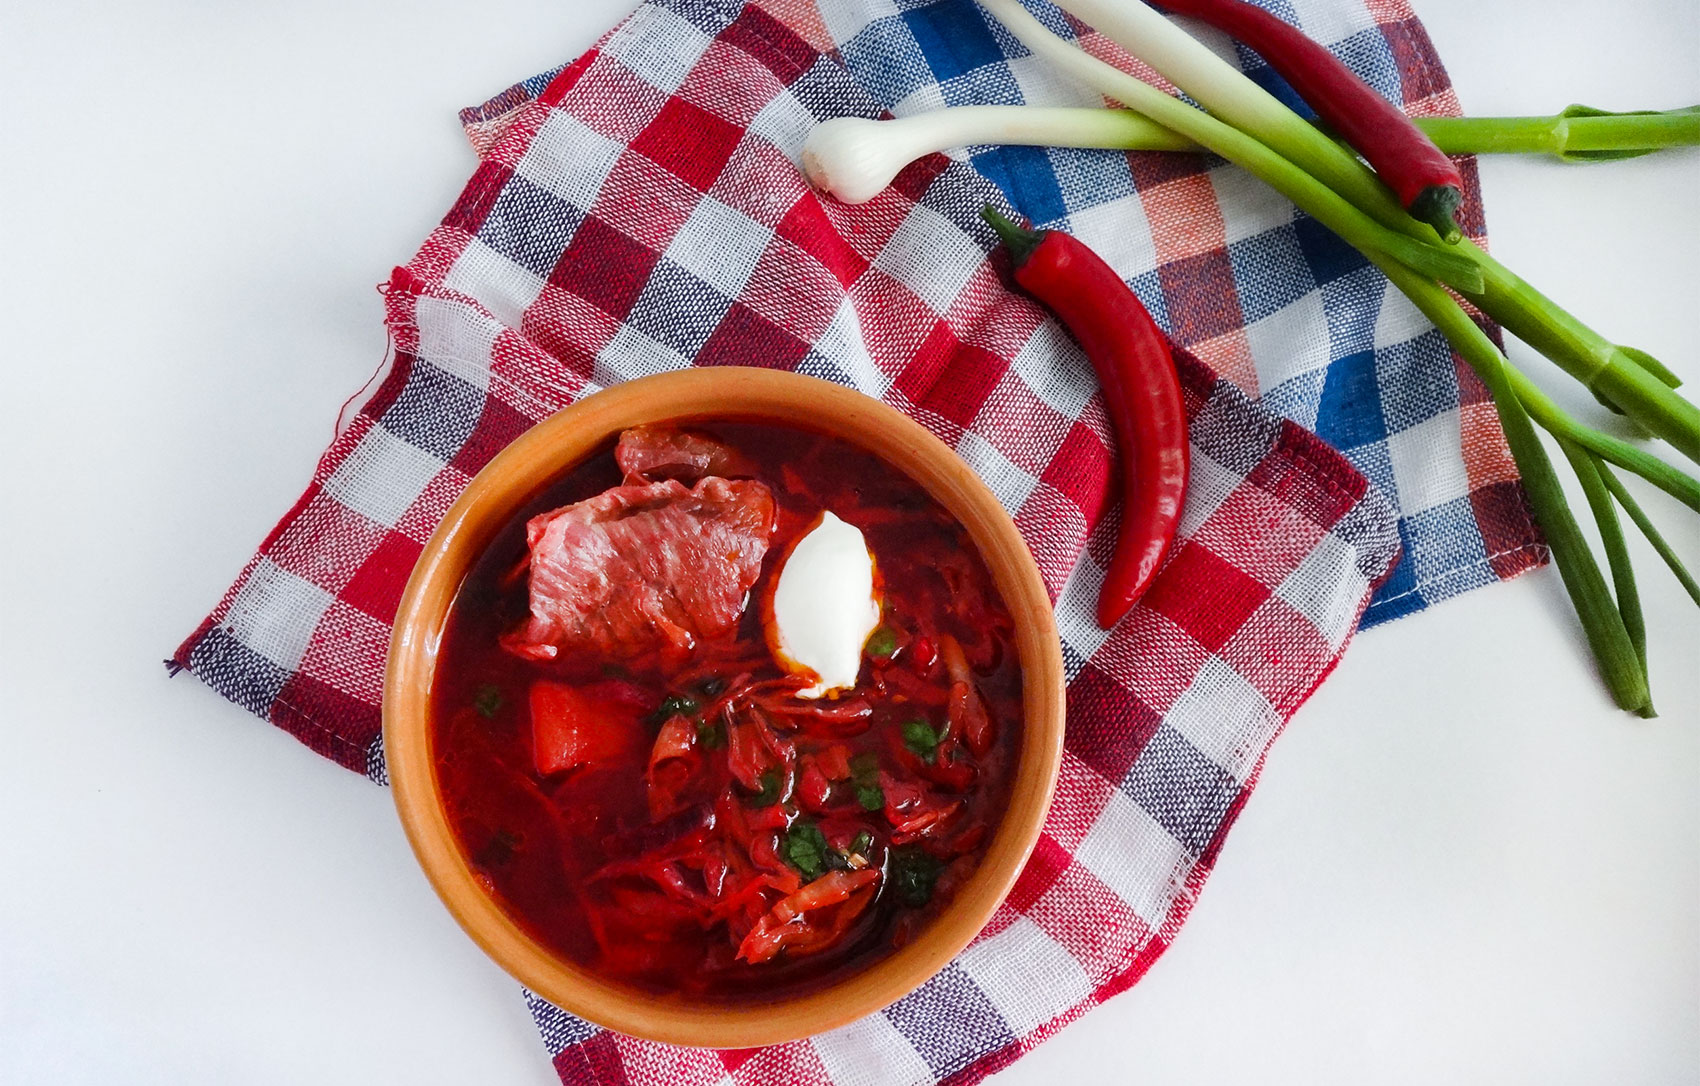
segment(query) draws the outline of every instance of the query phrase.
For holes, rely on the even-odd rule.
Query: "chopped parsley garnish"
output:
[[[485,684],[478,689],[473,697],[472,704],[475,711],[486,720],[493,719],[502,707],[504,699],[501,689],[493,684]]]
[[[852,783],[857,800],[863,809],[871,812],[883,809],[885,802],[883,790],[878,782],[878,763],[877,756],[871,753],[862,753],[851,759]]]
[[[900,903],[912,908],[924,906],[930,899],[942,867],[939,860],[914,845],[892,850],[887,875],[888,884]]]
[[[901,727],[902,738],[907,748],[931,765],[936,759],[937,749],[943,737],[926,720],[914,719],[904,723]]]
[[[889,658],[895,651],[897,646],[896,635],[889,627],[882,625],[874,630],[866,642],[866,651],[869,656],[876,659],[882,659]]]
[[[761,774],[761,790],[751,799],[751,806],[762,807],[770,806],[780,801],[783,785],[783,775],[779,769],[770,769]]]
[[[725,746],[725,735],[718,722],[702,721],[696,724],[696,732],[698,743],[707,750],[718,750]]]
[[[781,852],[785,860],[809,880],[820,877],[830,866],[829,856],[838,857],[837,853],[830,850],[824,836],[815,824],[805,821],[798,821],[792,825],[785,835],[781,846]]]
[[[659,725],[676,715],[689,716],[697,712],[701,705],[695,699],[685,695],[671,694],[664,698],[660,705],[650,717],[650,723]]]
[[[852,855],[861,855],[866,856],[872,846],[872,838],[870,833],[862,830],[852,841],[847,851]]]

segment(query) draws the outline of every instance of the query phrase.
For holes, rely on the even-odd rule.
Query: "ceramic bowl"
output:
[[[736,1048],[784,1042],[828,1030],[885,1007],[925,983],[977,935],[1014,883],[1036,841],[1056,784],[1064,731],[1063,670],[1054,618],[1038,570],[1011,520],[988,489],[953,451],[901,412],[843,386],[791,373],[753,368],[688,369],[639,379],[597,393],[539,423],[499,454],[471,482],[424,547],[399,607],[388,660],[383,703],[383,727],[388,770],[400,819],[424,872],[457,922],[493,959],[531,990],[584,1019],[629,1035],[685,1046]],[[482,887],[452,834],[438,786],[429,716],[438,649],[452,603],[468,570],[499,529],[534,495],[633,425],[675,419],[760,418],[814,429],[872,450],[920,484],[968,529],[1014,619],[1024,687],[1024,732],[1009,804],[978,869],[941,913],[906,947],[821,991],[765,1002],[705,1003],[635,991],[569,961],[532,939]]]

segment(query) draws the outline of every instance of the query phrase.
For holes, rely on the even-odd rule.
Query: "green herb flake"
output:
[[[936,760],[937,749],[943,737],[926,720],[914,719],[904,723],[901,727],[901,734],[906,747],[929,764]]]
[[[866,785],[856,784],[855,789],[856,799],[864,810],[871,812],[883,810],[885,803],[883,789],[877,785]]]
[[[943,865],[939,860],[915,846],[906,846],[891,851],[887,874],[887,884],[900,903],[911,908],[923,907],[930,899]]]
[[[664,698],[657,710],[651,714],[649,719],[652,724],[658,725],[677,715],[691,716],[699,710],[700,706],[696,699],[685,695],[671,694]]]
[[[472,701],[472,706],[479,715],[487,720],[494,719],[504,703],[504,699],[501,689],[493,684],[485,684],[476,691]]]
[[[897,645],[895,632],[888,627],[882,625],[874,630],[866,642],[866,651],[869,656],[875,659],[883,659],[888,658],[895,652]]]
[[[872,812],[882,810],[885,805],[883,790],[878,782],[879,769],[877,756],[870,752],[857,755],[851,759],[852,779],[853,787],[857,801],[864,810]]]
[[[872,847],[872,835],[866,831],[861,831],[852,841],[848,849],[849,854],[866,856]]]
[[[762,789],[751,799],[751,805],[755,807],[763,807],[770,806],[780,801],[783,784],[782,773],[777,769],[770,769],[762,774],[760,778]]]
[[[696,731],[698,743],[706,750],[719,750],[725,746],[726,739],[723,731],[718,722],[703,721],[696,724]]]
[[[781,849],[784,859],[808,880],[812,880],[824,874],[828,868],[830,851],[824,836],[815,824],[805,821],[797,821],[785,834]]]

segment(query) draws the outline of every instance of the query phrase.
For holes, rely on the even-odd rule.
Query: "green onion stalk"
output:
[[[1142,52],[1146,60],[1190,94],[1228,119],[1259,132],[1279,130],[1285,146],[1266,144],[1235,128],[1232,138],[1221,133],[1222,122],[1075,48],[1043,27],[1017,0],[979,0],[1029,49],[1155,122],[1240,165],[1283,192],[1300,208],[1326,208],[1332,220],[1311,213],[1359,249],[1437,326],[1484,382],[1499,407],[1504,433],[1533,508],[1611,696],[1622,709],[1649,715],[1653,712],[1647,676],[1644,622],[1613,500],[1623,507],[1688,587],[1692,582],[1605,463],[1631,470],[1700,511],[1700,482],[1644,451],[1578,423],[1507,362],[1490,337],[1435,279],[1445,279],[1385,242],[1376,225],[1441,252],[1447,249],[1429,227],[1409,218],[1371,172],[1322,134],[1270,98],[1282,116],[1247,120],[1217,106],[1191,85],[1192,67],[1219,67],[1244,77],[1141,3],[1105,8],[1106,0],[1065,0],[1064,6],[1125,46],[1130,12],[1139,11],[1185,43],[1166,42],[1168,67]],[[1567,351],[1566,362],[1584,371],[1584,380],[1633,417],[1659,413],[1680,432],[1692,407],[1674,395],[1657,370],[1617,347],[1597,351],[1596,336],[1466,242],[1464,246],[1484,272],[1483,288],[1455,287],[1468,298],[1515,298],[1523,316],[1537,316]],[[1605,543],[1614,583],[1609,586],[1562,491],[1556,472],[1536,429],[1536,424],[1552,433],[1579,476]],[[1283,153],[1288,147],[1323,169],[1303,170]],[[1352,196],[1349,215],[1321,193]],[[1311,134],[1300,140],[1289,122]],[[1332,150],[1320,155],[1311,137]]]
[[[1214,114],[1243,131],[1255,133],[1270,148],[1390,230],[1442,245],[1433,228],[1408,216],[1385,185],[1358,158],[1141,0],[1059,0],[1059,5],[1147,63]],[[1456,245],[1479,263],[1485,282],[1480,290],[1450,284],[1485,313],[1650,432],[1665,439],[1691,460],[1700,461],[1700,410],[1674,392],[1665,379],[1669,371],[1648,372],[1644,354],[1623,349],[1598,334],[1465,238]],[[1068,48],[1012,0],[981,0],[986,7],[1032,50],[1032,30]],[[1122,98],[1094,77],[1096,88],[1164,125],[1170,120]],[[1086,80],[1088,67],[1077,59],[1059,59],[1065,69]],[[1682,110],[1665,122],[1649,119],[1648,126],[1686,124]],[[1028,31],[1015,28],[1023,15],[1032,25]]]

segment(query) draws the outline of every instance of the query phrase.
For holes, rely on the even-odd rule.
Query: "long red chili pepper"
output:
[[[1115,625],[1146,591],[1172,544],[1182,511],[1188,476],[1187,424],[1178,375],[1166,340],[1134,293],[1108,264],[1073,236],[1057,231],[1036,232],[1017,226],[989,206],[982,213],[1011,252],[1015,281],[1056,313],[1083,348],[1099,379],[1121,462],[1123,511],[1115,550],[1099,595],[1097,621],[1105,630]]]
[[[1462,178],[1456,166],[1402,111],[1366,84],[1329,50],[1277,16],[1244,0],[1151,0],[1154,4],[1173,13],[1194,17],[1230,35],[1261,55],[1316,112],[1324,124],[1361,154],[1413,217],[1434,227],[1443,239],[1453,243],[1462,236],[1455,217],[1462,198]]]

